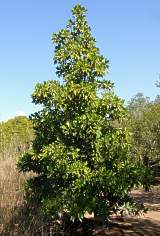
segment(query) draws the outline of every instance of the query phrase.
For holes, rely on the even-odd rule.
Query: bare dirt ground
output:
[[[119,236],[149,236],[160,236],[160,185],[158,186],[153,186],[149,192],[145,192],[143,189],[135,190],[131,194],[137,202],[144,203],[147,208],[149,209],[147,213],[143,215],[136,217],[132,217],[116,218],[115,221],[115,226],[113,223],[113,228],[112,226],[110,231],[106,229],[95,232],[95,235],[104,236],[102,235]]]

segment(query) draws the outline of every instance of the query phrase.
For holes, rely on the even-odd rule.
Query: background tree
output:
[[[0,125],[0,153],[1,157],[4,156],[13,156],[15,159],[15,156],[26,151],[31,146],[31,142],[33,139],[34,133],[33,135],[33,130],[31,121],[25,116],[18,116],[5,122],[1,122]]]
[[[130,112],[134,117],[138,119],[141,118],[142,114],[143,116],[143,111],[147,108],[147,104],[148,105],[150,101],[149,102],[149,97],[145,97],[144,94],[139,92],[140,93],[138,93],[132,98],[131,99],[128,103],[128,106],[127,107]]]
[[[132,138],[132,154],[134,159],[136,155],[138,159],[139,158],[142,159],[145,165],[149,166],[154,168],[154,165],[159,163],[160,159],[159,153],[160,151],[160,104],[157,98],[158,96],[156,97],[155,101],[149,101],[149,98],[145,97],[142,93],[138,93],[129,103],[128,108],[130,112],[130,122],[128,122],[128,126],[133,134]]]
[[[23,155],[19,161],[18,166],[21,171],[34,171],[37,175],[29,180],[27,184],[28,194],[28,199],[32,201],[36,199],[42,208],[53,216],[56,216],[66,210],[72,219],[82,219],[86,211],[90,213],[94,212],[95,216],[99,215],[104,218],[115,212],[121,212],[126,211],[132,213],[138,211],[132,199],[128,196],[128,192],[134,187],[144,183],[144,174],[146,173],[144,167],[141,163],[131,161],[127,153],[130,147],[128,142],[129,138],[127,130],[122,124],[126,116],[126,111],[122,100],[114,94],[113,85],[110,81],[106,81],[103,77],[108,70],[109,62],[100,54],[100,50],[96,46],[96,42],[91,34],[91,30],[87,23],[85,15],[87,10],[83,7],[77,4],[72,11],[73,17],[68,22],[67,27],[53,35],[53,42],[55,46],[54,63],[57,65],[56,70],[58,77],[63,79],[62,84],[58,81],[48,81],[37,85],[33,94],[33,103],[42,105],[43,109],[31,116],[35,132],[35,139],[33,145],[33,150]]]

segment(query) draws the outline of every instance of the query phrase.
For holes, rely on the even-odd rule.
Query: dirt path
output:
[[[145,205],[149,210],[147,213],[141,216],[137,217],[128,217],[121,219],[123,218],[116,218],[115,222],[115,226],[113,225],[112,229],[109,231],[106,229],[100,231],[95,232],[95,235],[100,236],[106,235],[115,236],[160,236],[160,186],[157,186],[152,188],[149,192],[145,192],[143,189],[137,190],[132,191],[132,195],[137,202],[144,203]]]
[[[159,220],[160,222],[160,186],[154,186],[149,192],[145,192],[143,189],[139,190],[134,190],[132,193],[132,195],[137,202],[144,203],[145,205],[149,210],[142,218],[147,218],[153,220]]]
[[[149,192],[145,192],[143,189],[139,190],[136,190],[132,192],[132,195],[137,202],[144,203],[145,206],[149,209],[147,213],[137,219],[137,218],[130,219],[131,221],[135,221],[133,223],[134,228],[136,228],[136,232],[138,229],[139,234],[136,235],[151,235],[160,236],[160,186],[154,186]]]

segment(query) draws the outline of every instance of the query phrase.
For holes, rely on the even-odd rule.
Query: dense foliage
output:
[[[159,156],[160,150],[160,103],[157,95],[156,100],[151,102],[151,101],[141,93],[139,93],[128,103],[128,108],[130,112],[130,122],[128,122],[128,126],[131,131],[133,134],[133,141],[132,150],[133,158],[139,158],[143,160],[144,164],[151,167],[156,171],[160,162],[160,154]]]
[[[26,117],[24,116],[18,116],[5,122],[1,122],[0,125],[0,149],[1,157],[5,152],[5,156],[7,151],[8,155],[9,156],[13,156],[17,153],[21,153],[24,151],[28,150],[29,146],[30,147],[32,139],[33,139],[33,130],[31,121]]]
[[[128,194],[133,187],[144,183],[145,169],[141,162],[133,162],[127,154],[130,148],[129,141],[129,136],[127,131],[123,124],[127,114],[122,100],[114,94],[113,88],[113,84],[103,78],[109,67],[109,62],[100,54],[100,50],[96,46],[96,42],[91,34],[91,30],[86,21],[86,9],[78,4],[72,11],[73,17],[68,22],[67,27],[53,35],[53,43],[55,44],[54,63],[57,65],[56,72],[59,78],[63,79],[63,82],[52,80],[37,85],[33,94],[33,102],[42,106],[42,110],[32,115],[31,119],[33,123],[35,134],[35,139],[33,143],[32,151],[25,153],[19,161],[18,166],[21,171],[32,171],[37,174],[27,182],[28,199],[37,201],[44,210],[54,216],[67,211],[70,215],[72,219],[83,219],[85,212],[94,212],[94,216],[106,217],[115,212],[121,212],[126,211],[129,213],[137,212],[137,208]]]

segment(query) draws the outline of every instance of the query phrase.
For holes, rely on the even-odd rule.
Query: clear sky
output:
[[[106,78],[111,79],[115,84],[115,90],[118,95],[127,101],[138,92],[142,92],[153,99],[159,91],[155,86],[155,82],[158,78],[160,71],[160,0],[65,0],[0,0],[0,120],[5,120],[23,112],[27,114],[34,112],[35,108],[31,101],[31,95],[34,89],[35,83],[56,78],[55,69],[52,62],[53,50],[53,46],[51,42],[51,35],[66,25],[67,19],[71,17],[71,9],[75,4],[80,3],[88,9],[87,19],[92,29],[93,34],[97,41],[97,46],[101,48],[101,53],[107,57],[110,61],[110,71]]]

